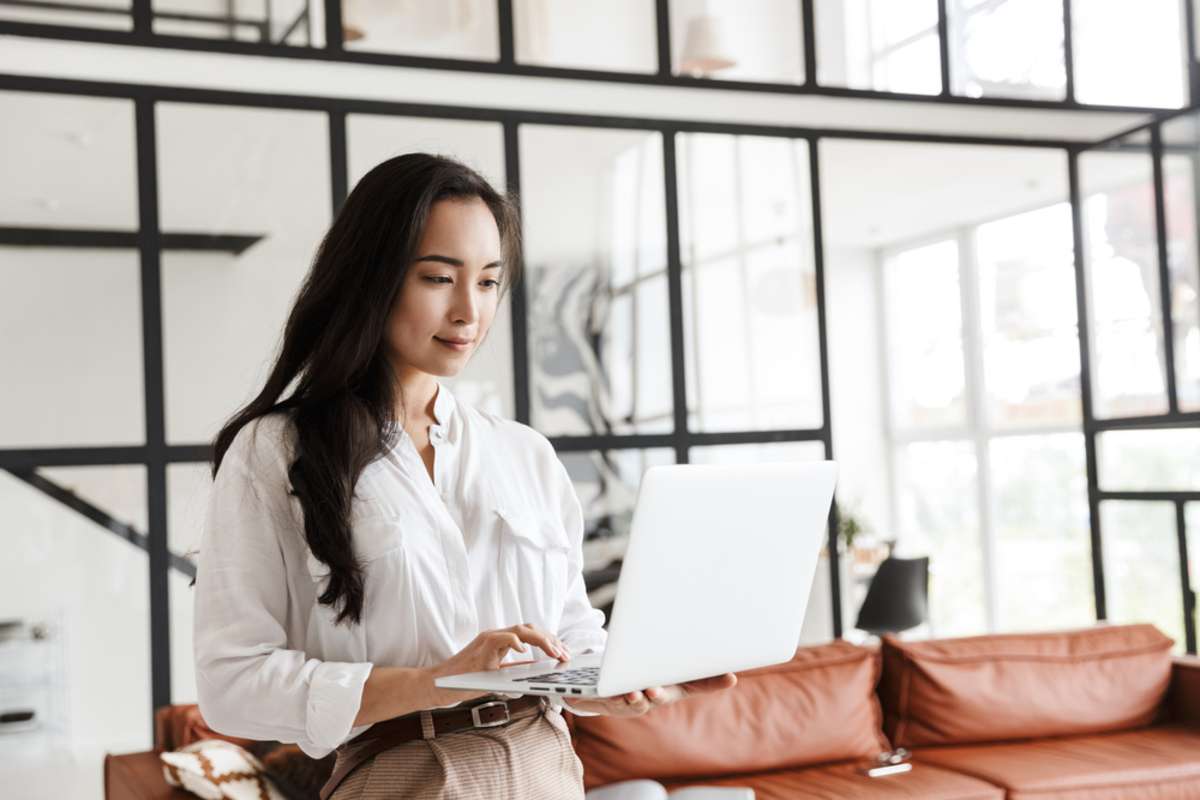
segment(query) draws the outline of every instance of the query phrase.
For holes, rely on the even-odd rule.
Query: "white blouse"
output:
[[[195,598],[194,643],[199,709],[216,732],[255,739],[295,742],[311,757],[320,758],[370,726],[353,726],[372,665],[423,667],[439,663],[461,650],[481,631],[528,623],[557,634],[575,655],[604,649],[603,613],[589,604],[582,577],[583,513],[569,476],[548,440],[531,427],[460,404],[439,380],[429,437],[435,452],[433,481],[411,438],[401,429],[397,447],[363,470],[351,506],[352,544],[366,571],[362,623],[334,625],[335,610],[316,601],[328,582],[327,568],[307,548],[299,500],[288,493],[293,427],[285,414],[273,413],[246,425],[232,441],[213,484],[199,550]],[[510,652],[506,661],[552,657],[530,644],[528,653]]]

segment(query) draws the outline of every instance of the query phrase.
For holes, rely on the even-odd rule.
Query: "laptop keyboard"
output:
[[[560,684],[595,685],[598,681],[599,667],[587,667],[553,672],[514,680],[521,682],[528,682]]]

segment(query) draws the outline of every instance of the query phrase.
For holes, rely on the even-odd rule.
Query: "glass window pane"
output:
[[[1165,212],[1176,372],[1176,384],[1179,408],[1184,411],[1200,411],[1200,260],[1197,248],[1197,193],[1200,189],[1197,172],[1200,161],[1200,139],[1195,115],[1168,120],[1162,127],[1162,138],[1166,154],[1163,159]]]
[[[547,435],[666,432],[673,429],[666,268],[664,191],[661,136],[652,132],[524,125],[520,127],[521,178],[524,230],[532,425]]]
[[[7,190],[0,193],[0,226],[93,229],[136,231],[138,223],[134,113],[132,101],[4,91],[0,95],[0,182]]]
[[[72,0],[68,3],[46,2],[47,8],[39,8],[33,3],[12,5],[0,4],[0,20],[47,24],[53,24],[102,29],[132,30],[131,4],[129,0]],[[58,9],[55,5],[64,6]]]
[[[820,84],[858,89],[926,94],[936,94],[941,91],[940,60],[937,31],[937,0],[815,0],[818,80]]]
[[[800,4],[789,0],[670,0],[670,15],[674,74],[717,79],[799,83],[804,81],[803,33]]]
[[[1069,203],[1052,206],[978,226],[975,241],[978,268],[988,422],[994,428],[1077,424],[1081,415],[1079,346],[1077,328],[1071,216]]]
[[[700,431],[818,428],[822,423],[821,382],[807,148],[805,140],[701,134],[680,134],[678,141],[681,248],[685,339],[690,429]]]
[[[168,516],[168,545],[171,552],[193,563],[198,549],[212,482],[210,464],[198,463],[172,463],[167,466]]]
[[[824,446],[821,442],[811,441],[796,441],[753,444],[746,444],[695,446],[689,449],[689,459],[691,463],[708,464],[749,464],[779,462],[810,461],[826,460]]]
[[[907,44],[877,54],[872,62],[873,88],[883,91],[903,93],[933,95],[941,92],[940,66],[940,55],[937,35],[926,35]]]
[[[187,36],[258,43],[266,45],[288,45],[304,47],[324,47],[324,4],[318,0],[229,0],[221,3],[216,0],[152,0],[153,16],[153,30],[156,34]]]
[[[515,59],[521,63],[546,66],[614,71],[653,73],[657,71],[657,39],[655,3],[650,0],[608,0],[603,3],[558,3],[535,0],[513,0]]]
[[[497,3],[493,0],[457,0],[453,2],[397,2],[393,0],[342,0],[344,45],[347,50],[383,52],[433,57],[495,61],[499,60],[499,33]]]
[[[1130,490],[1167,490],[1200,491],[1200,461],[1195,457],[1200,451],[1200,428],[1107,431],[1097,434],[1098,479],[1102,489],[1113,491]]]
[[[952,0],[947,5],[952,93],[972,97],[1009,97],[1026,99],[1065,100],[1066,79],[1064,62],[1063,9],[1061,3],[1044,0],[1004,0],[1000,2],[969,3],[964,0]]]
[[[168,231],[255,237],[246,249],[221,247],[163,252],[162,278],[167,441],[192,443],[211,441],[227,417],[261,390],[295,294],[330,220],[327,116],[320,113],[167,103],[157,105],[161,225]]]
[[[1155,223],[1152,165],[1148,152],[1136,145],[1131,152],[1088,152],[1079,158],[1087,297],[1091,343],[1090,354],[1094,414],[1099,418],[1148,415],[1167,411]]]
[[[1174,504],[1165,502],[1146,502],[1106,501],[1101,503],[1101,517],[1108,620],[1120,623],[1151,623],[1175,640],[1175,652],[1183,652],[1185,648],[1179,554]]]
[[[145,440],[140,265],[136,250],[65,248],[0,247],[0,374],[4,374],[3,413],[0,417],[0,447],[67,447],[144,444]]]
[[[891,47],[902,44],[935,28],[937,24],[937,3],[927,0],[866,0],[866,10],[869,16],[872,41],[880,48]]]
[[[987,629],[977,481],[977,464],[974,446],[968,442],[915,442],[896,450],[898,540],[896,555],[905,557],[930,556],[929,606],[931,634],[941,636],[982,633]]]
[[[1018,631],[1086,626],[1095,620],[1084,446],[1082,434],[1071,433],[1042,436],[997,437],[989,445],[996,562],[997,630]]]
[[[389,158],[409,152],[437,153],[458,159],[481,173],[497,191],[505,191],[505,176],[502,126],[497,123],[352,114],[347,116],[348,163],[349,180],[352,185],[377,164]],[[442,379],[460,400],[479,409],[510,418],[514,417],[511,327],[511,292],[506,290],[487,337],[458,376]]]
[[[958,244],[953,239],[896,252],[884,260],[884,277],[888,350],[887,357],[893,423],[897,429],[952,427],[966,425],[966,408]]]
[[[38,469],[39,477],[66,491],[74,491],[89,508],[76,510],[13,475],[0,470],[0,505],[5,533],[5,557],[0,560],[0,603],[6,618],[46,628],[49,637],[34,641],[28,634],[0,643],[0,706],[33,708],[41,725],[22,734],[8,733],[0,739],[0,761],[10,765],[46,759],[72,768],[37,771],[38,787],[48,797],[93,797],[101,783],[104,753],[139,751],[151,748],[150,649],[147,554],[116,529],[128,525],[138,534],[145,534],[145,469],[135,466]],[[84,515],[96,510],[112,519],[111,528]]]
[[[1076,97],[1082,103],[1166,107],[1182,107],[1186,102],[1186,74],[1182,5],[1181,0],[1141,0],[1135,3],[1106,0],[1072,0],[1073,53]]]

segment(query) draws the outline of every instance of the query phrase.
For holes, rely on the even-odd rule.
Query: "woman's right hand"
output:
[[[572,655],[559,638],[532,625],[523,624],[509,627],[481,632],[465,647],[453,656],[430,669],[431,681],[437,677],[498,669],[511,649],[525,654],[529,650],[524,644],[532,644],[561,661],[568,661]],[[433,688],[436,706],[446,706],[489,695],[496,692]]]

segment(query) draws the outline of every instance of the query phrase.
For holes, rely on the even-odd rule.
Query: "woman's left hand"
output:
[[[728,673],[718,676],[672,685],[655,687],[606,698],[582,699],[563,699],[570,708],[577,708],[583,711],[615,716],[641,716],[656,707],[668,704],[692,695],[732,688],[737,682],[736,674]]]

